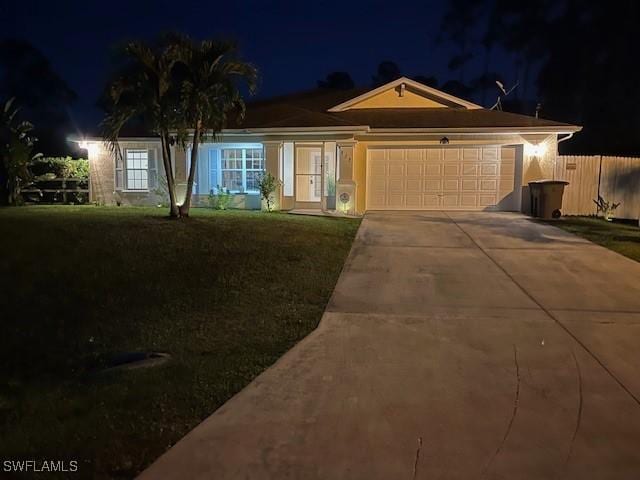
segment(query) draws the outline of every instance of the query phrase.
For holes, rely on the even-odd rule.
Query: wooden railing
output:
[[[71,203],[88,203],[90,194],[89,182],[89,178],[55,178],[49,179],[37,180],[27,188],[21,190],[23,200],[27,203],[48,203],[53,204],[60,203],[64,204]]]

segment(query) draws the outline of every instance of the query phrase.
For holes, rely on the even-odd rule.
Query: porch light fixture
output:
[[[440,144],[445,145],[449,144],[449,139],[446,137],[442,137],[439,142]]]
[[[540,157],[544,155],[546,153],[547,147],[545,143],[541,143],[537,144],[525,144],[525,153],[530,156],[536,157]]]

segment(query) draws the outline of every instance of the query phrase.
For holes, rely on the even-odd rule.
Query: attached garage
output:
[[[366,209],[371,210],[472,210],[499,209],[508,210],[518,208],[513,204],[514,192],[519,189],[515,176],[515,147],[485,146],[470,146],[462,148],[447,147],[437,148],[408,148],[404,147],[382,148],[369,148],[367,153],[366,186]]]

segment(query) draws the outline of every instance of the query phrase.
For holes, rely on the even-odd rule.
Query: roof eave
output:
[[[503,135],[510,134],[565,134],[578,132],[582,130],[582,126],[566,125],[559,126],[546,126],[524,127],[448,127],[426,128],[370,128],[368,133],[373,134],[396,134],[419,133],[432,134],[445,133],[468,134],[499,134]]]

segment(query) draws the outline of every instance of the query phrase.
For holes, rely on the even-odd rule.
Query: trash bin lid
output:
[[[537,180],[529,182],[528,181],[529,185],[555,185],[553,184],[560,185],[568,185],[569,183],[568,181],[560,180],[544,179],[540,179],[542,180]]]

